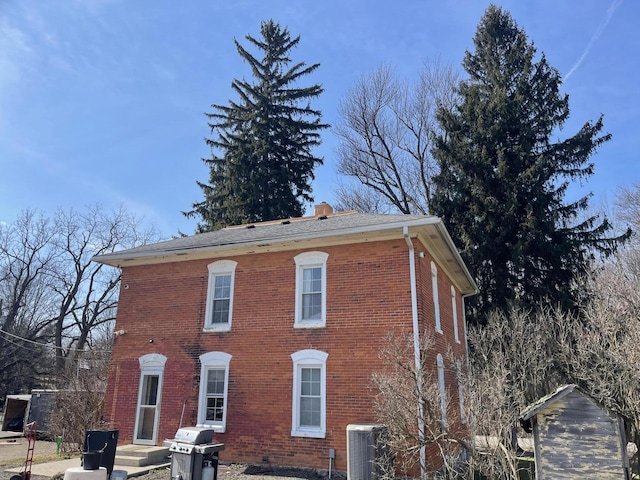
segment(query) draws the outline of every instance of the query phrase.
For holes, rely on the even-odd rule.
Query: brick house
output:
[[[433,329],[436,341],[433,363],[442,389],[446,389],[453,405],[462,404],[456,374],[445,370],[441,361],[449,348],[464,363],[466,356],[464,297],[475,293],[476,287],[440,219],[432,216],[365,214],[332,211],[330,205],[318,204],[314,216],[232,227],[95,257],[95,261],[122,269],[121,289],[104,413],[105,422],[119,431],[120,443],[156,445],[173,436],[180,426],[207,425],[217,430],[215,441],[226,443],[223,460],[261,464],[265,456],[271,464],[319,468],[326,468],[330,448],[335,450],[335,469],[346,471],[346,426],[353,423],[375,423],[371,374],[381,368],[378,353],[390,331]]]

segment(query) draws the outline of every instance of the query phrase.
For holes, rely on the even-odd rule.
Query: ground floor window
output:
[[[302,350],[291,355],[293,362],[293,392],[292,415],[292,436],[302,436],[318,438],[324,438],[326,433],[326,360],[329,354],[316,350]]]
[[[226,429],[226,420],[228,389],[229,369],[230,360],[232,356],[223,352],[209,352],[200,356],[201,369],[198,417],[198,425],[212,427],[216,432],[224,433]]]
[[[447,403],[445,381],[444,361],[442,356],[439,352],[436,357],[437,363],[438,383],[440,396],[441,410],[441,418],[443,426],[447,426]]]

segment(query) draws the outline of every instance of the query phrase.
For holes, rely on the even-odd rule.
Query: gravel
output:
[[[278,480],[278,478],[285,478],[309,480],[329,480],[328,471],[287,467],[275,467],[258,465],[234,464],[221,464],[218,469],[218,480]],[[136,478],[136,480],[169,480],[171,471],[167,468],[152,471]],[[346,477],[342,472],[332,472],[331,480],[344,480]]]

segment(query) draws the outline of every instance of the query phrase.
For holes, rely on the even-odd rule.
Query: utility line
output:
[[[55,350],[60,350],[65,352],[69,352],[73,350],[84,352],[86,350],[80,350],[76,348],[71,349],[67,349],[53,345],[45,343],[41,343],[27,338],[16,335],[9,332],[0,328],[0,333],[13,338],[20,340],[24,342],[43,347]],[[12,341],[5,337],[6,341],[22,348],[27,348],[26,346],[18,344]],[[91,349],[92,352],[109,352],[112,350],[103,350]],[[31,349],[30,350],[35,352],[37,350]]]

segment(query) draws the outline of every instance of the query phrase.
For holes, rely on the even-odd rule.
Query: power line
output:
[[[0,329],[0,334],[4,334],[6,336],[12,337],[21,341],[27,343],[54,350],[59,350],[65,352],[69,352],[73,350],[80,352],[84,352],[84,350],[80,350],[76,348],[67,349],[63,347],[59,347],[51,344],[38,342],[30,339],[13,334],[1,328]],[[25,345],[20,345],[12,341],[5,337],[6,341],[12,344],[22,348],[28,349]],[[111,350],[103,350],[91,349],[92,352],[108,352]],[[29,349],[31,351],[37,351],[34,349]]]

